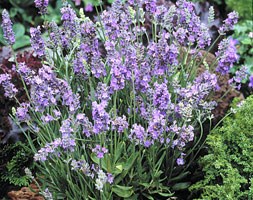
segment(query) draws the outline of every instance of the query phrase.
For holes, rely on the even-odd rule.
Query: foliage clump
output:
[[[9,185],[9,184],[17,186],[25,186],[29,184],[29,176],[28,178],[23,170],[27,167],[32,167],[32,154],[27,148],[25,143],[19,142],[14,143],[16,144],[12,144],[4,145],[4,146],[0,148],[0,184],[2,187],[1,186],[0,193],[4,195],[6,187],[5,186]]]
[[[253,141],[252,143],[253,134],[252,130],[253,124],[253,120],[252,116],[253,110],[253,96],[249,96],[243,104],[234,109],[236,113],[224,120],[224,125],[216,129],[207,137],[208,151],[208,155],[204,156],[200,161],[201,164],[205,173],[204,179],[189,188],[193,191],[201,190],[201,199],[240,200],[251,199],[253,196],[253,176],[253,168],[252,170],[253,162]]]

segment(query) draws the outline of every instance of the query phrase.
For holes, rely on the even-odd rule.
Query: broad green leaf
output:
[[[17,8],[13,7],[10,9],[10,10],[9,14],[11,18],[15,17],[16,16],[18,11]]]
[[[125,165],[123,166],[124,170],[128,171],[133,165],[138,156],[138,154],[136,153],[134,154],[132,154],[129,158],[128,160],[127,158]]]
[[[116,165],[116,168],[121,171],[123,170],[123,166],[120,164],[121,165]]]
[[[245,45],[251,45],[252,44],[252,40],[250,38],[246,38],[242,40],[241,43]]]
[[[15,34],[15,37],[18,38],[24,35],[25,33],[25,29],[23,25],[19,23],[17,23],[13,25],[13,30]]]
[[[116,152],[114,158],[114,163],[116,163],[120,157],[124,149],[125,145],[125,143],[124,142],[120,142],[117,147]]]
[[[14,45],[13,44],[13,49],[16,50],[20,48],[22,48],[26,46],[29,46],[30,44],[30,37],[26,35],[23,35],[23,36],[16,38],[16,41]]]
[[[112,191],[118,195],[119,197],[128,198],[134,193],[133,188],[133,187],[122,186],[118,185],[115,185],[112,187]]]

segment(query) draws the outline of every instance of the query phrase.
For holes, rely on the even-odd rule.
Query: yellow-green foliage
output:
[[[203,170],[205,174],[204,180],[201,181],[191,186],[190,191],[201,191],[201,195],[200,199],[209,200],[213,199],[222,200],[248,200],[253,199],[253,125],[253,96],[250,97],[246,99],[241,107],[237,109],[237,112],[233,115],[224,120],[223,126],[214,130],[207,138],[208,151],[208,155],[204,156],[200,161],[201,165],[203,166]]]

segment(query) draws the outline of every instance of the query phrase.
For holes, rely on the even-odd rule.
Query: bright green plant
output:
[[[201,191],[201,199],[209,200],[213,199],[226,200],[249,200],[253,198],[253,184],[252,180],[253,174],[253,140],[252,142],[253,134],[252,130],[253,124],[253,120],[252,116],[253,110],[253,96],[248,97],[242,105],[234,109],[233,112],[237,112],[224,120],[223,126],[216,129],[207,137],[208,154],[202,158],[201,157],[200,163],[203,167],[205,174],[204,179],[191,186],[189,190],[194,191],[198,190]]]

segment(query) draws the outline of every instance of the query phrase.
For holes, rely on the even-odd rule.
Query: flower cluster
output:
[[[218,52],[217,50],[216,55],[218,58],[218,65],[216,69],[216,71],[222,74],[222,75],[227,74],[228,74],[233,65],[237,60],[238,62],[239,57],[236,52],[237,52],[236,50],[235,41],[231,39],[223,39],[218,46]]]
[[[47,9],[49,2],[49,0],[34,0],[35,6],[35,7],[39,9],[39,13],[42,14],[46,14],[47,13]]]
[[[97,102],[93,102],[92,105],[92,117],[94,121],[93,133],[94,132],[96,134],[100,134],[108,130],[109,130],[110,119],[109,115],[106,111],[105,109],[107,105],[106,102],[101,102],[99,105]]]
[[[45,46],[44,41],[41,36],[41,30],[39,25],[37,28],[30,28],[31,42],[31,44],[35,52],[39,57],[43,57],[45,54]]]
[[[57,138],[53,141],[49,143],[48,143],[42,148],[34,155],[34,160],[37,161],[41,161],[43,162],[47,160],[49,156],[56,155],[56,156],[60,156],[60,152],[61,152],[59,148],[61,147],[63,150],[64,151],[70,151],[70,152],[74,151],[74,149],[76,145],[75,139],[74,139],[72,134],[74,130],[73,130],[71,121],[69,120],[71,119],[67,119],[63,121],[59,131],[61,132],[62,136],[61,138]]]
[[[229,31],[232,30],[233,30],[233,26],[238,22],[238,18],[239,16],[237,12],[234,11],[228,14],[228,17],[225,21],[224,19],[224,24],[219,28],[219,32],[220,34],[224,34]]]
[[[5,38],[9,45],[13,45],[15,42],[15,37],[14,33],[12,29],[12,22],[11,22],[9,14],[7,10],[5,8],[2,12],[2,26],[4,34],[4,38]]]
[[[250,80],[249,87],[253,88],[253,75],[251,75],[249,79]]]
[[[29,110],[30,104],[28,103],[21,103],[20,107],[18,107],[16,111],[16,115],[18,119],[19,122],[23,122],[31,120],[30,119]]]
[[[101,147],[100,145],[96,145],[95,148],[92,149],[92,152],[94,152],[98,158],[103,158],[104,156],[104,154],[108,153],[108,149],[104,148],[106,147]]]
[[[245,79],[246,81],[249,75],[248,74],[248,68],[246,66],[242,66],[238,71],[237,70],[235,74],[229,81],[230,85],[234,86],[236,89],[240,90],[241,86],[241,84]]]
[[[4,89],[5,93],[4,91],[4,96],[10,98],[16,97],[15,96],[18,91],[15,86],[11,81],[11,76],[8,74],[0,74],[0,84]]]
[[[126,130],[127,129],[129,125],[126,119],[126,116],[124,115],[121,117],[117,117],[113,120],[112,120],[111,124],[112,122],[112,130],[115,130],[119,133],[123,133],[125,129]]]
[[[95,185],[96,189],[102,192],[103,192],[103,188],[106,183],[112,184],[114,180],[114,178],[111,173],[105,173],[105,172],[94,165],[91,165],[91,166],[84,160],[78,160],[72,159],[71,162],[71,169],[77,171],[79,170],[87,176],[93,178],[91,179],[95,179]]]

